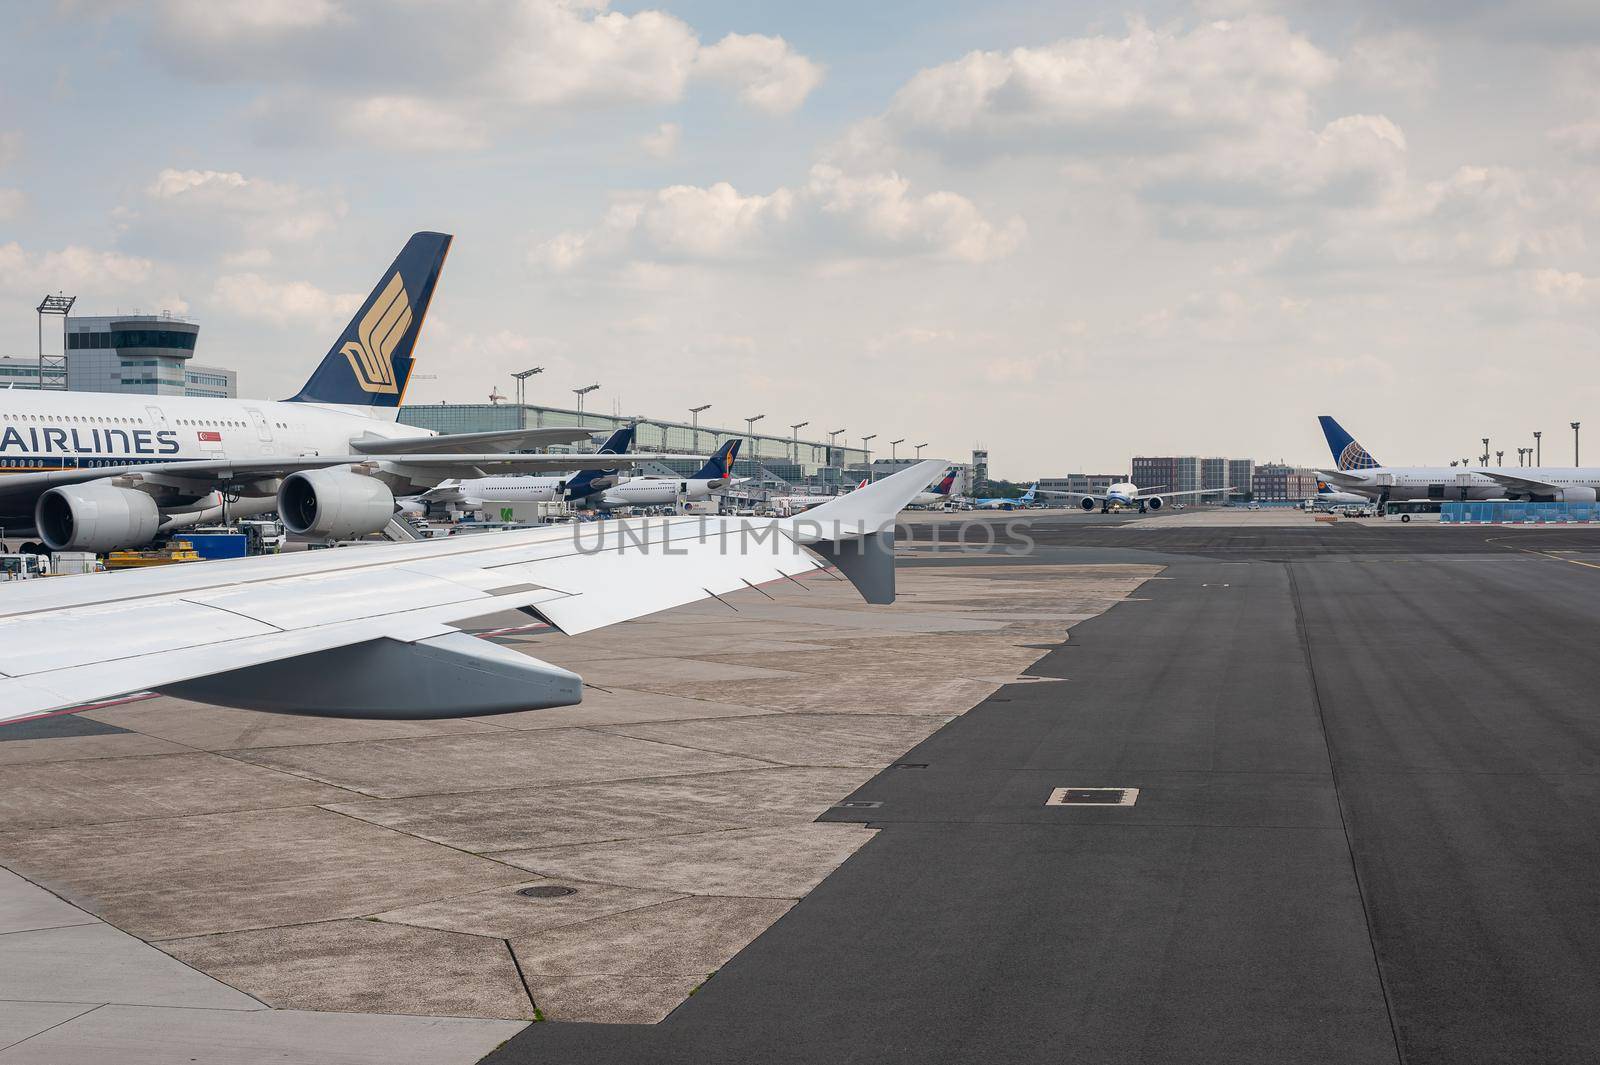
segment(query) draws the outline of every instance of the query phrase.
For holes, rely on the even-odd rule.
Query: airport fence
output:
[[[1440,511],[1440,522],[1447,524],[1571,524],[1600,522],[1600,503],[1550,503],[1506,501],[1443,502]]]

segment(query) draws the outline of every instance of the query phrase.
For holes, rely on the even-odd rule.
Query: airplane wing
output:
[[[1349,474],[1343,471],[1318,469],[1316,473],[1319,478],[1332,484],[1348,488],[1369,488],[1373,487],[1372,483],[1367,479]]]
[[[530,428],[459,434],[443,434],[430,437],[394,439],[373,436],[353,441],[350,447],[362,455],[373,455],[505,451],[515,448],[528,448],[588,441],[592,435],[589,430],[577,428]]]
[[[153,479],[194,482],[209,488],[230,488],[306,470],[378,462],[394,471],[429,479],[480,477],[491,471],[510,473],[556,473],[574,470],[620,468],[663,459],[699,460],[699,456],[586,454],[556,455],[505,454],[408,453],[377,456],[357,455],[266,456],[259,458],[210,459],[77,468],[0,476],[0,504],[16,505],[19,501],[34,499],[51,488],[112,478]]]
[[[0,721],[21,720],[134,691],[153,689],[189,698],[283,712],[362,717],[450,717],[573,704],[581,700],[581,677],[460,631],[455,624],[484,615],[518,609],[572,635],[688,603],[787,579],[832,564],[873,604],[894,601],[893,521],[905,502],[922,490],[937,464],[925,461],[794,519],[733,519],[696,517],[600,522],[172,566],[128,573],[12,583],[0,589]]]
[[[1039,495],[1046,495],[1063,497],[1076,500],[1085,498],[1097,501],[1104,497],[1090,493],[1084,493],[1036,488],[1035,493]]]
[[[1470,472],[1491,478],[1504,487],[1518,492],[1533,495],[1542,495],[1561,496],[1564,490],[1563,486],[1546,481],[1498,472],[1490,472],[1487,468],[1470,469]]]
[[[1173,498],[1204,495],[1213,495],[1239,492],[1237,488],[1231,486],[1226,488],[1217,488],[1190,490],[1175,492],[1170,492],[1159,489],[1152,489],[1140,488],[1137,498],[1147,498],[1158,495],[1164,498]]]

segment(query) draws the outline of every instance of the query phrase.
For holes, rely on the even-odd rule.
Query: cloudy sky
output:
[[[1485,434],[1512,452],[1537,428],[1564,442],[1571,419],[1599,419],[1600,258],[1587,237],[1600,219],[1600,6],[1572,0],[1495,4],[1207,2],[1191,4],[665,0],[666,7],[563,0],[73,0],[14,11],[0,47],[0,354],[33,353],[38,296],[65,289],[90,313],[173,310],[201,321],[202,360],[236,366],[247,395],[290,394],[411,231],[436,228],[458,235],[427,329],[411,401],[480,401],[513,370],[543,364],[535,397],[570,403],[569,387],[602,382],[590,406],[666,418],[708,401],[723,424],[765,412],[767,424],[907,438],[953,458],[986,444],[1001,476],[1124,469],[1130,453],[1205,453],[1326,462],[1314,415],[1334,412],[1385,462],[1440,461],[1473,453]]]

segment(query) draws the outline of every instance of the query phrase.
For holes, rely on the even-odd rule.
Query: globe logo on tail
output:
[[[1351,440],[1340,453],[1338,460],[1338,469],[1343,470],[1372,469],[1379,465],[1372,457],[1358,442]]]

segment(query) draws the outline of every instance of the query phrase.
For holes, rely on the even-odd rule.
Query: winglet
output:
[[[941,469],[944,460],[928,460],[908,467],[888,477],[861,487],[790,520],[795,539],[834,565],[853,584],[868,603],[887,604],[895,601],[895,582],[893,558],[894,524],[898,515]]]

